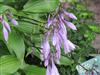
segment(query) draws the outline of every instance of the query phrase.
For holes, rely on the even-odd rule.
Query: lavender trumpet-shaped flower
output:
[[[18,25],[18,23],[14,18],[12,19],[11,20],[12,24],[14,25]]]
[[[41,57],[42,61],[45,61],[44,65],[47,66],[48,64],[48,59],[50,51],[50,47],[48,39],[49,39],[50,31],[46,33],[45,32],[45,37],[43,41],[41,47],[41,51],[40,49],[41,53]]]
[[[9,32],[11,32],[11,30],[10,26],[7,21],[5,21],[3,16],[0,16],[0,22],[2,23],[3,29],[3,35],[5,40],[7,41],[8,39]],[[13,19],[11,15],[7,15],[7,17],[10,21],[11,19],[11,21],[14,25],[18,25],[18,23],[14,18]]]
[[[70,28],[74,30],[77,30],[76,26],[72,23],[64,20],[65,24]]]
[[[2,20],[2,24],[4,28],[5,28],[10,32],[11,31],[10,26],[6,21]]]
[[[56,50],[56,62],[59,63],[61,52],[60,50],[62,41],[60,40],[61,38],[59,34],[58,35],[58,30],[56,28],[53,33],[52,39],[52,43]]]
[[[54,56],[50,55],[49,60],[49,65],[48,63],[47,68],[46,75],[59,75],[59,73],[56,66],[54,62],[53,57]]]
[[[8,33],[7,29],[3,26],[3,32],[4,38],[7,42],[8,38]]]
[[[18,25],[18,22],[14,19],[12,14],[11,13],[7,13],[6,15],[8,19],[9,20],[10,20],[13,25]]]
[[[49,28],[53,21],[53,19],[52,21],[49,14],[48,19],[47,23],[48,22],[45,26],[47,28]]]
[[[3,18],[4,17],[0,16],[0,22],[2,23],[3,27],[3,35],[5,40],[7,41],[8,39],[8,33],[11,31],[10,26]]]
[[[50,15],[49,15],[47,23],[45,26],[47,29],[48,27],[48,30],[45,34],[44,39],[41,46],[41,57],[43,62],[44,60],[44,65],[47,66],[47,70],[46,75],[59,75],[59,73],[56,67],[54,62],[56,62],[58,64],[61,62],[59,61],[61,56],[61,49],[63,45],[65,54],[70,52],[74,50],[75,48],[75,44],[74,44],[69,40],[67,36],[68,36],[66,27],[68,27],[72,29],[73,30],[77,30],[76,26],[72,23],[68,21],[70,20],[67,18],[70,18],[76,20],[77,20],[77,18],[74,14],[67,12],[62,6],[59,10],[58,8],[58,13],[56,10],[56,14]],[[50,48],[50,44],[48,43],[52,42],[52,44],[54,47],[55,51],[53,53]]]
[[[64,15],[69,17],[69,18],[77,20],[77,17],[72,13],[66,12],[64,9],[63,11]]]

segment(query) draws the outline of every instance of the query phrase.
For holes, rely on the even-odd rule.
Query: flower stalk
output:
[[[65,47],[64,48],[64,50],[65,54],[66,54],[74,50],[76,45],[71,42],[68,38],[67,29],[66,29],[67,27],[73,30],[77,30],[76,26],[72,23],[70,21],[69,23],[69,18],[75,20],[77,20],[77,17],[73,14],[66,11],[65,6],[63,4],[63,2],[61,2],[61,4],[59,8],[57,8],[56,12],[51,15],[48,16],[47,25],[46,23],[45,28],[46,28],[50,29],[45,33],[43,41],[41,45],[41,58],[43,62],[44,60],[44,64],[47,68],[47,72],[46,75],[59,75],[59,73],[55,65],[55,63],[59,64],[60,62],[61,52],[61,48]],[[55,50],[56,51],[52,52],[50,46],[50,42],[51,40],[53,47],[54,45]],[[63,6],[64,6],[65,7],[61,7]]]

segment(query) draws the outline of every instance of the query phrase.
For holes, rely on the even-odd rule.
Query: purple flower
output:
[[[52,68],[49,64],[47,67],[46,75],[51,75],[51,70]]]
[[[11,29],[9,24],[5,21],[3,16],[1,14],[0,19],[1,24],[2,22],[3,28],[3,32],[4,38],[7,42],[8,38],[9,32],[11,32]],[[18,25],[17,21],[11,17],[13,16],[11,15],[8,16],[7,14],[7,17],[10,21],[11,19],[11,21],[14,25]]]
[[[70,52],[75,49],[75,45],[69,40],[68,39],[67,35],[67,31],[66,27],[68,27],[74,30],[77,30],[76,26],[72,23],[67,20],[66,17],[66,16],[68,17],[76,20],[77,19],[75,15],[71,13],[66,12],[64,8],[63,9],[63,6],[61,10],[58,9],[58,13],[56,10],[56,14],[52,15],[51,13],[51,16],[49,15],[47,23],[45,26],[47,29],[48,27],[48,30],[45,34],[41,47],[42,48],[41,51],[41,57],[43,62],[44,60],[44,65],[48,67],[47,68],[46,75],[59,75],[59,73],[55,65],[54,61],[58,64],[60,63],[59,59],[60,61],[61,51],[61,46],[64,46],[64,50],[65,54]],[[55,51],[51,51],[49,41],[52,42],[53,48],[54,46]]]
[[[64,48],[65,54],[70,52],[75,49],[75,45],[70,41],[65,38],[64,41]]]
[[[14,25],[18,25],[18,23],[14,18],[12,19],[11,20],[12,24]]]
[[[63,21],[62,22],[63,17],[62,19],[60,15],[59,20],[59,28],[61,29],[62,33],[62,34],[66,35],[67,33],[65,25]]]
[[[11,31],[10,26],[6,21],[4,21],[3,17],[1,21],[1,22],[3,26],[3,35],[5,40],[7,41],[8,39],[8,33]]]
[[[59,44],[57,44],[56,47],[56,63],[59,64],[60,63],[59,59],[60,61],[61,54],[61,50]]]
[[[47,66],[48,64],[48,59],[50,51],[49,39],[48,41],[50,33],[50,31],[46,33],[45,32],[45,37],[42,43],[41,48],[42,48],[41,51],[41,59],[44,60],[45,62],[44,65]],[[45,61],[45,60],[46,60],[47,61]]]
[[[70,28],[74,30],[77,30],[76,26],[72,23],[64,20],[65,24]]]
[[[11,31],[10,26],[7,22],[3,20],[2,23],[3,26],[10,32]]]
[[[58,35],[58,30],[56,28],[53,33],[52,40],[53,45],[56,49],[56,61],[59,65],[60,61],[59,63],[60,58],[61,50],[60,52],[61,43],[62,43],[59,33]]]
[[[65,54],[70,52],[71,51],[69,47],[68,42],[66,37],[63,37],[64,43],[64,50]]]
[[[77,20],[77,18],[73,13],[69,13],[64,10],[63,9],[64,14],[69,17],[73,19]]]
[[[47,68],[46,75],[59,75],[59,73],[55,64],[54,63],[54,62],[52,55],[49,59],[49,65],[48,63]]]
[[[69,40],[67,40],[70,50],[74,50],[75,49],[75,45]]]
[[[13,25],[18,25],[18,23],[13,17],[12,12],[11,14],[10,12],[6,14],[8,19],[12,22]]]
[[[45,27],[48,28],[51,26],[54,20],[54,19],[50,17],[50,16],[49,14],[47,23]]]
[[[57,29],[54,29],[52,38],[52,42],[53,46],[57,46],[55,45],[59,42],[58,31]]]
[[[48,57],[49,57],[49,53],[50,53],[50,45],[49,44],[48,41],[43,42],[43,44],[42,44],[42,50],[41,51],[43,55],[43,58],[45,62],[44,65],[47,66],[48,65]],[[46,61],[45,61],[46,60]]]
[[[8,38],[8,33],[7,29],[3,26],[3,32],[4,38],[7,42]]]

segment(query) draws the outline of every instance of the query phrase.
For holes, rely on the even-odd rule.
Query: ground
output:
[[[100,26],[100,0],[85,0],[86,3],[88,7],[88,9],[94,13],[94,20],[98,25],[99,28]],[[96,33],[96,38],[93,43],[94,48],[96,48],[100,54],[100,33],[98,33],[97,35]]]

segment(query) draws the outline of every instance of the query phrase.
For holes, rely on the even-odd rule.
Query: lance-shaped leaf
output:
[[[61,56],[60,61],[60,65],[70,65],[74,63],[74,61],[64,56]]]
[[[59,2],[59,0],[29,0],[29,2],[24,6],[24,10],[22,11],[35,12],[49,12],[55,10],[55,9],[57,6]]]
[[[25,71],[26,75],[45,75],[45,68],[40,67],[33,65],[26,65],[28,66],[24,68],[24,73]]]
[[[12,31],[9,37],[9,39],[7,45],[9,49],[10,52],[14,52],[19,60],[22,61],[23,61],[25,52],[25,46],[24,41],[22,37],[18,32],[14,31]]]
[[[11,12],[16,13],[16,10],[15,9],[11,7],[6,5],[0,4],[0,14],[4,13],[5,11],[9,9]],[[6,2],[6,1],[5,0],[5,2]]]
[[[1,57],[0,58],[0,75],[6,75],[10,74],[10,75],[18,70],[20,66],[20,63],[16,57],[11,55],[5,55]]]

